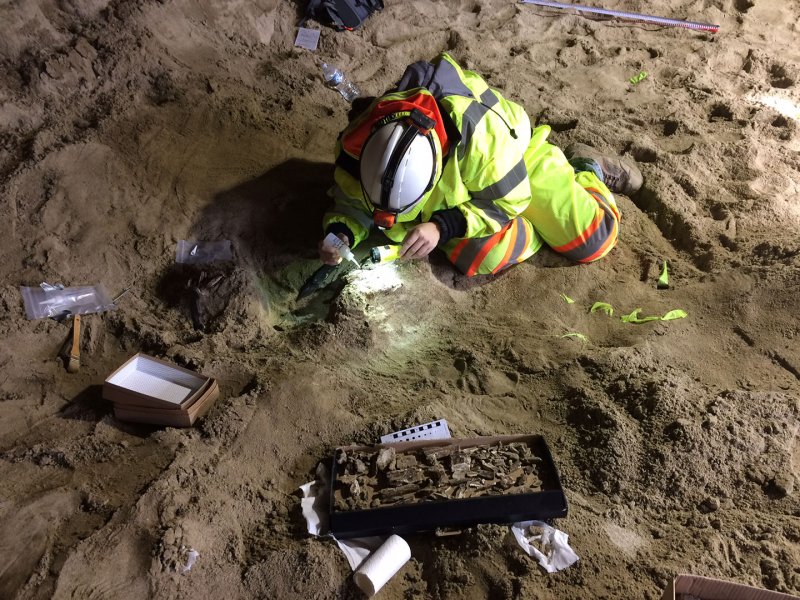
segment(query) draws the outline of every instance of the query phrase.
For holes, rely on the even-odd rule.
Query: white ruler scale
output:
[[[395,443],[411,441],[421,439],[449,439],[451,436],[446,420],[441,419],[435,421],[415,426],[388,434],[381,437],[381,443]]]

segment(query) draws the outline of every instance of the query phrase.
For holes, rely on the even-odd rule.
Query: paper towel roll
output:
[[[392,535],[376,550],[367,558],[354,574],[354,581],[362,591],[370,597],[377,593],[383,586],[411,557],[410,549],[407,543],[400,536]]]

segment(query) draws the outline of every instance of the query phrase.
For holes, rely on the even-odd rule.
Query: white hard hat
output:
[[[365,195],[377,210],[396,215],[408,213],[418,204],[433,187],[440,162],[432,131],[433,121],[415,109],[409,119],[393,120],[380,124],[372,133],[364,145],[360,160],[360,178]]]

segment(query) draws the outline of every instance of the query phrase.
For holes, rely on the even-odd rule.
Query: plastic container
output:
[[[207,264],[216,262],[233,260],[233,248],[231,240],[211,241],[185,240],[179,240],[176,249],[176,262],[184,264]]]
[[[39,287],[20,287],[24,303],[27,319],[34,320],[45,318],[59,318],[71,315],[82,315],[107,311],[116,307],[102,286],[82,286],[63,288],[44,284]]]
[[[322,72],[324,81],[327,86],[338,91],[346,101],[351,103],[360,95],[360,91],[353,82],[349,80],[345,74],[338,68],[326,63],[322,63]]]
[[[360,265],[353,253],[347,245],[334,233],[330,233],[324,238],[323,242],[324,246],[331,248],[336,250],[339,256],[352,262],[360,269]]]

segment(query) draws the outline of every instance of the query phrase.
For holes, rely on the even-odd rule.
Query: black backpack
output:
[[[383,0],[309,0],[306,11],[306,15],[323,24],[330,24],[340,30],[356,30],[366,18],[374,12],[384,9]]]

